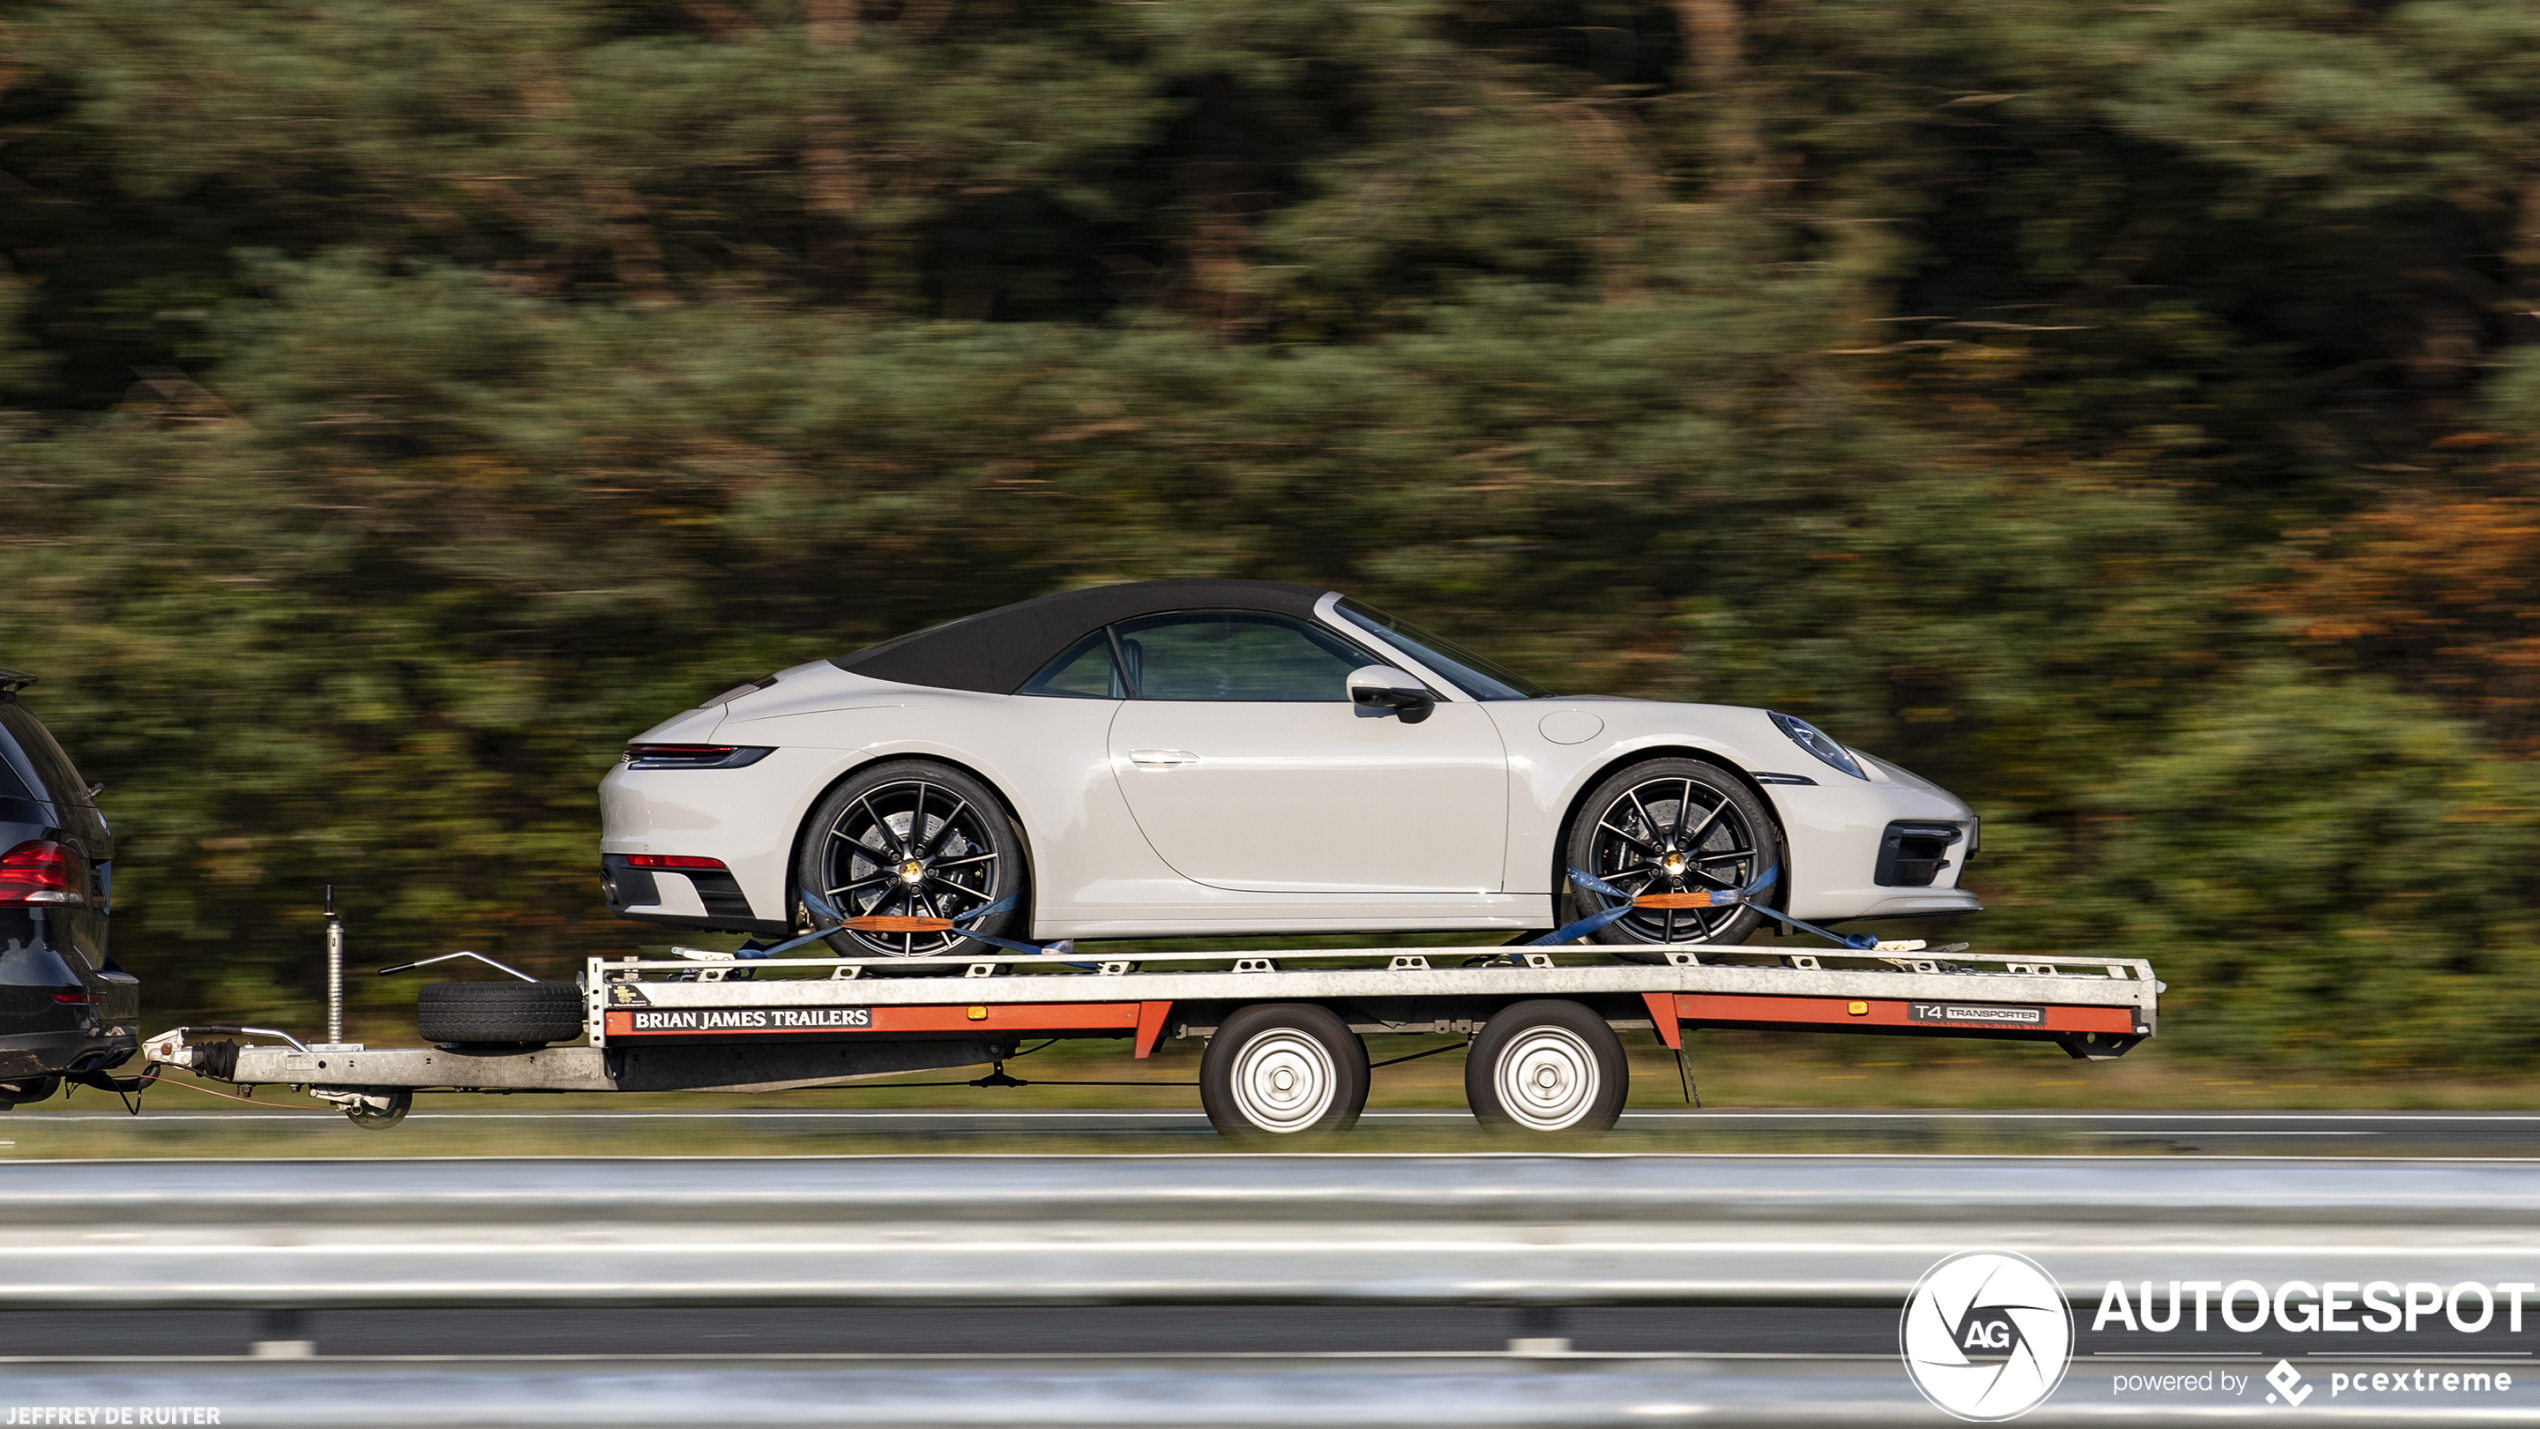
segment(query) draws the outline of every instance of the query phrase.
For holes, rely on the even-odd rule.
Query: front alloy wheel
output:
[[[1565,846],[1570,864],[1636,897],[1741,890],[1780,860],[1777,831],[1760,798],[1739,779],[1715,764],[1682,758],[1652,760],[1620,770],[1591,792]],[[1658,900],[1663,906],[1639,907],[1591,936],[1601,944],[1735,944],[1765,920],[1761,913],[1741,905],[1711,908],[1679,905],[1692,900]],[[1564,921],[1588,916],[1609,905],[1605,895],[1570,887]],[[1625,954],[1626,961],[1658,961],[1654,956]],[[1784,890],[1774,887],[1763,895],[1776,903]]]

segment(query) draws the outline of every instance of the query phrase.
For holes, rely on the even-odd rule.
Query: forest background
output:
[[[1671,0],[434,0],[5,0],[0,13],[0,663],[43,676],[28,698],[107,793],[119,837],[116,951],[146,982],[154,1026],[213,1012],[307,1024],[316,1003],[319,887],[336,884],[367,963],[467,946],[553,974],[646,939],[598,903],[593,786],[627,736],[738,681],[1002,602],[1104,580],[1229,574],[1331,583],[1469,640],[1558,688],[1789,708],[1963,793],[1986,818],[1978,934],[1989,947],[2151,956],[2167,978],[2165,1044],[2352,1073],[2528,1066],[2540,1010],[2540,9],[2523,0]],[[374,1012],[409,989],[363,980]]]

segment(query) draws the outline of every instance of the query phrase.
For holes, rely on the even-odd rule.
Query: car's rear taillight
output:
[[[88,992],[55,993],[52,1000],[57,1004],[76,1005],[88,1005],[92,1003],[92,997]]]
[[[641,869],[680,870],[725,870],[726,866],[721,860],[708,857],[672,855],[629,855],[625,860],[628,867]]]
[[[79,858],[75,852],[52,840],[33,840],[19,844],[0,857],[0,906],[83,906],[85,901],[80,891]]]
[[[635,769],[723,769],[747,767],[773,752],[773,747],[711,745],[707,744],[637,744],[628,746],[624,757],[628,766]]]

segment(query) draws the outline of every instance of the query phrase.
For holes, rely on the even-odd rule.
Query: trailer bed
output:
[[[590,959],[580,982],[585,1028],[582,1045],[371,1048],[326,1044],[202,1039],[256,1029],[175,1029],[146,1044],[150,1060],[239,1084],[286,1084],[342,1106],[365,1124],[392,1124],[417,1092],[775,1091],[1004,1061],[1028,1038],[1122,1038],[1143,1059],[1165,1038],[1211,1038],[1234,1015],[1263,1007],[1318,1008],[1354,1034],[1479,1034],[1511,1006],[1573,1005],[1615,1032],[1647,1032],[1680,1053],[1687,1028],[1748,1028],[2054,1042],[2079,1059],[2115,1058],[2156,1031],[2160,983],[2141,959],[2004,957],[1894,945],[1895,951],[1794,954],[1783,948],[1729,947],[1667,953],[1665,965],[1609,962],[1611,949],[1405,948],[1156,954],[1103,962],[1068,954],[1006,960],[841,958],[742,959],[693,951],[672,959]]]

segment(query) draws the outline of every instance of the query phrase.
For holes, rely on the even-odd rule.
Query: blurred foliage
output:
[[[2540,426],[2540,20],[2523,0],[2178,0],[2161,7],[1997,0],[1408,0],[1395,4],[960,0],[0,1],[0,661],[44,675],[31,700],[109,793],[120,834],[118,953],[149,980],[154,1015],[310,1016],[321,884],[338,884],[365,958],[471,948],[545,968],[656,937],[597,906],[592,786],[624,738],[734,682],[1007,600],[1100,580],[1224,574],[1327,581],[1475,641],[1562,688],[1791,707],[1966,794],[1985,816],[1986,943],[2155,958],[2173,986],[2165,1036],[2192,1049],[2350,1068],[2519,1067],[2533,1052]]]

